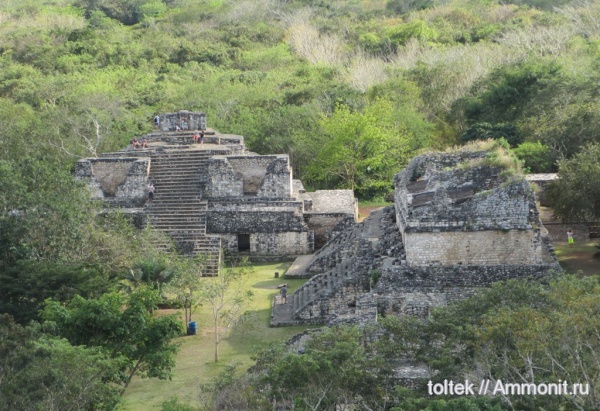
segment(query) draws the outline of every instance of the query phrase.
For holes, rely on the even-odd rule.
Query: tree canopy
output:
[[[548,190],[555,214],[566,220],[575,221],[596,221],[600,219],[600,177],[600,144],[596,143],[587,146],[579,153],[570,159],[561,161],[559,165],[558,180],[555,180]]]

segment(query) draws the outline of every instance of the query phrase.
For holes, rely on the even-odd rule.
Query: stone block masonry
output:
[[[233,253],[244,253],[256,260],[285,258],[312,253],[315,248],[315,230],[320,240],[319,245],[332,236],[332,231],[357,222],[351,206],[356,203],[350,190],[333,190],[307,194],[299,180],[294,183],[288,155],[260,155],[246,151],[243,136],[222,134],[206,128],[206,117],[203,113],[180,111],[160,115],[160,129],[143,137],[149,142],[146,149],[128,148],[118,152],[105,154],[101,159],[85,159],[78,163],[76,177],[86,182],[95,197],[136,217],[135,222],[148,222],[155,229],[169,235],[179,252],[193,254],[203,253],[211,256],[214,268],[211,275],[216,274],[221,245]],[[153,202],[148,203],[146,187],[149,180],[157,187]],[[192,144],[195,129],[205,130],[204,144]],[[166,241],[159,247],[170,248],[170,244]],[[177,126],[184,130],[176,131]]]
[[[100,158],[79,160],[76,165],[75,174],[76,178],[86,182],[91,192],[92,198],[104,201],[107,205],[115,207],[136,207],[143,206],[147,198],[146,188],[150,167],[151,160],[147,158],[123,157],[121,158]]]
[[[164,132],[175,131],[178,125],[183,131],[196,130],[207,130],[206,116],[205,113],[197,112],[190,112],[186,110],[183,110],[175,113],[168,113],[160,115],[160,130]]]
[[[272,198],[291,198],[292,190],[292,175],[288,156],[214,156],[209,162],[209,172],[210,178],[206,196],[218,198],[250,196]]]
[[[406,258],[410,266],[433,265],[439,265],[446,266],[460,264],[465,264],[483,266],[501,265],[508,261],[514,264],[542,264],[543,245],[539,239],[539,234],[533,230],[494,230],[470,232],[466,231],[429,233],[414,233],[410,232],[405,234],[405,242]]]
[[[541,225],[532,190],[520,176],[512,176],[495,166],[481,165],[486,152],[460,152],[431,154],[414,158],[395,178],[395,206],[374,212],[364,222],[351,226],[329,240],[306,265],[305,273],[314,276],[289,298],[293,305],[293,310],[281,311],[275,303],[272,325],[311,323],[372,322],[379,314],[427,316],[431,308],[469,297],[480,288],[491,286],[494,282],[517,278],[542,278],[552,272],[561,272],[550,239]],[[315,213],[315,222],[322,218]],[[333,224],[324,219],[324,224]]]

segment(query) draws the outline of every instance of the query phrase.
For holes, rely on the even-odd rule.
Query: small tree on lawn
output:
[[[201,302],[203,284],[200,279],[203,275],[206,259],[206,255],[198,255],[193,258],[182,258],[172,262],[174,274],[173,278],[168,284],[168,288],[167,293],[174,297],[174,299],[180,303],[184,310],[184,324],[186,328],[192,319],[192,315]]]
[[[219,361],[219,346],[222,334],[219,327],[228,328],[243,316],[243,311],[246,305],[253,297],[252,291],[247,289],[244,281],[253,270],[246,257],[237,264],[226,268],[222,266],[217,277],[212,277],[203,279],[203,285],[201,293],[201,301],[205,303],[210,307],[212,316],[211,317],[214,327],[215,339],[215,362]]]

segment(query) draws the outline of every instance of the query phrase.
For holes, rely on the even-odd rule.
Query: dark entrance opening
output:
[[[242,252],[243,251],[250,251],[250,235],[248,234],[238,234],[237,238],[238,242],[238,251]]]

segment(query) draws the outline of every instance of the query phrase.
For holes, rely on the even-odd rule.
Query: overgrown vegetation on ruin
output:
[[[598,317],[600,285],[597,277],[578,278],[567,276],[544,282],[516,280],[495,284],[491,289],[481,290],[475,297],[435,310],[426,320],[410,316],[381,318],[379,323],[365,327],[341,326],[318,333],[299,350],[294,346],[275,345],[262,352],[250,372],[238,378],[230,374],[212,387],[201,410],[271,410],[274,402],[289,409],[312,410],[332,410],[338,407],[351,405],[359,409],[394,410],[495,410],[512,409],[527,410],[596,409],[599,365],[595,359],[598,348]],[[589,385],[590,391],[583,395],[477,395],[479,384],[486,379],[492,380],[488,394],[498,380],[520,383],[533,381],[537,384],[577,381]],[[393,369],[407,359],[414,360],[432,374],[417,381],[413,389],[398,386]],[[430,379],[434,383],[472,381],[475,387],[475,396],[428,396],[427,383]]]
[[[153,248],[153,231],[135,231],[122,217],[101,217],[82,186],[72,180],[74,160],[121,148],[132,138],[150,130],[154,114],[184,109],[206,111],[209,125],[223,132],[244,135],[250,149],[261,154],[289,153],[295,174],[312,188],[352,187],[362,199],[378,198],[391,191],[391,176],[420,150],[445,148],[480,139],[506,140],[526,169],[535,172],[560,171],[565,178],[555,192],[561,216],[597,219],[600,130],[599,72],[596,65],[600,54],[600,3],[595,0],[515,0],[509,1],[437,0],[289,0],[13,0],[0,3],[0,311],[15,318],[0,317],[0,371],[14,374],[0,376],[0,408],[42,407],[112,409],[119,400],[114,390],[135,371],[167,379],[175,349],[155,331],[164,325],[167,337],[177,334],[174,321],[152,322],[143,310],[153,310],[165,271],[158,266],[174,257]],[[148,321],[151,326],[120,334],[130,352],[110,350],[120,344],[116,338],[99,348],[99,335],[72,336],[65,327],[77,330],[74,314],[83,322],[94,309],[105,314],[103,326],[123,329],[122,325]],[[565,327],[582,319],[558,312],[548,316],[524,310],[497,312],[502,319],[511,314],[531,314],[520,324],[525,346],[535,346],[534,335],[528,334],[527,318],[559,319]],[[155,368],[134,362],[140,340],[164,345],[166,352],[152,351]],[[133,274],[145,275],[148,290],[127,293],[123,284]],[[48,298],[56,316],[45,325],[24,326],[38,320]],[[480,341],[496,336],[502,325],[490,322]],[[489,160],[507,165],[512,161],[500,155]],[[121,318],[119,309],[125,306],[133,318]],[[447,328],[460,333],[463,324],[450,323]],[[87,393],[87,397],[70,398],[66,393]],[[555,335],[566,340],[568,326]],[[561,342],[542,332],[558,349]],[[364,391],[365,399],[375,391]],[[34,405],[17,402],[39,401]]]

